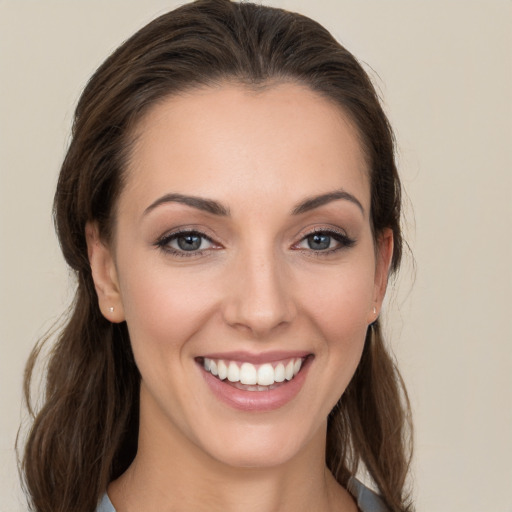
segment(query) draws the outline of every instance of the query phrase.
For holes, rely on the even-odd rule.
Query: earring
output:
[[[373,314],[376,315],[377,313],[376,307],[374,305],[373,310]]]
[[[113,313],[114,311],[114,307],[109,307],[109,312]]]

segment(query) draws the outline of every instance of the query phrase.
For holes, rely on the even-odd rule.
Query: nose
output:
[[[224,305],[223,311],[225,322],[232,327],[248,333],[255,338],[262,338],[292,322],[296,315],[297,309],[293,297],[293,284],[282,261],[268,250],[266,254],[258,254],[249,251],[240,255],[227,272],[226,286],[228,291]]]

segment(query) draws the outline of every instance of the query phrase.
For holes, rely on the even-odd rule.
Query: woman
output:
[[[319,25],[306,17],[280,10],[225,0],[198,0],[156,19],[123,44],[97,71],[85,89],[77,107],[72,141],[61,170],[55,198],[55,219],[64,256],[77,275],[78,285],[73,309],[49,361],[45,402],[35,418],[26,446],[23,467],[28,495],[35,511],[225,510],[412,511],[404,491],[409,459],[407,439],[408,405],[401,379],[384,346],[378,319],[389,273],[397,271],[401,258],[400,185],[394,161],[392,133],[369,79],[356,60]],[[380,498],[354,478],[365,467],[379,492]],[[38,350],[29,361],[26,390]]]

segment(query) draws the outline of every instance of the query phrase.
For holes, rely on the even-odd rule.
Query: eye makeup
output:
[[[197,229],[181,229],[176,231],[164,234],[153,245],[168,255],[179,257],[200,257],[213,250],[218,250],[222,249],[222,245],[216,242],[210,237],[203,232]],[[339,251],[348,249],[352,247],[356,244],[356,240],[348,236],[344,231],[330,228],[318,227],[308,232],[301,237],[299,241],[291,246],[291,249],[307,253],[311,253],[318,257],[331,255]]]
[[[196,229],[181,229],[178,231],[168,233],[159,238],[154,244],[158,248],[165,253],[177,257],[195,257],[203,255],[206,251],[217,250],[221,248],[220,244],[216,244],[210,237]]]
[[[352,247],[356,244],[356,240],[349,237],[346,233],[341,230],[336,230],[331,227],[326,229],[326,228],[319,227],[314,229],[304,236],[303,236],[299,242],[292,247],[293,249],[315,253],[315,256],[324,256],[332,254],[341,250],[348,249]]]

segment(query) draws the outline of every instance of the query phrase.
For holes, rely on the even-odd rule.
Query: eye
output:
[[[299,249],[308,249],[317,252],[324,252],[328,253],[353,246],[355,241],[342,232],[338,232],[326,230],[320,230],[309,234],[302,239],[295,247]]]
[[[317,233],[307,236],[305,240],[309,248],[315,250],[325,250],[330,248],[333,241],[332,237],[325,233]]]
[[[171,242],[170,240],[170,245],[182,250],[187,251],[196,251],[200,249],[204,245],[205,239],[204,237],[196,233],[189,233],[176,236]],[[177,247],[173,246],[174,243]]]
[[[157,241],[155,245],[165,251],[176,255],[185,256],[196,254],[206,250],[211,249],[216,247],[212,240],[202,233],[195,231],[183,231],[166,235]]]

